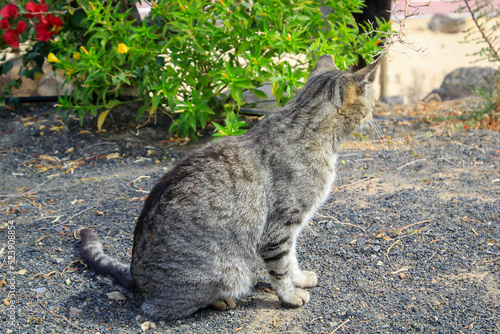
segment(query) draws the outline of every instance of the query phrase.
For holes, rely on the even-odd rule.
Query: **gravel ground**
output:
[[[125,261],[130,259],[134,224],[146,195],[157,179],[191,148],[161,137],[162,128],[143,128],[139,134],[129,131],[97,133],[70,120],[65,126],[50,114],[50,107],[38,106],[0,114],[0,218],[0,270],[1,280],[0,327],[4,333],[136,333],[149,326],[151,333],[380,333],[426,332],[439,333],[484,333],[500,331],[500,177],[499,167],[500,133],[488,130],[449,131],[444,127],[430,127],[421,122],[386,121],[380,124],[390,138],[383,143],[372,141],[370,131],[354,135],[344,146],[340,160],[337,183],[329,199],[299,238],[299,261],[303,268],[318,273],[319,286],[310,290],[312,300],[302,308],[291,310],[281,309],[261,263],[255,264],[259,281],[253,293],[228,312],[203,310],[188,318],[175,321],[150,323],[130,301],[107,296],[115,289],[98,283],[92,273],[79,262],[76,231],[83,226],[98,230],[107,252]],[[10,251],[14,251],[16,262],[12,262]]]

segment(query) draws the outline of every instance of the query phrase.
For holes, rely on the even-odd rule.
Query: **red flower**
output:
[[[39,22],[35,27],[35,28],[37,32],[37,38],[40,42],[41,41],[47,42],[49,39],[51,35],[49,32],[49,29],[50,27],[48,23]]]
[[[17,31],[13,29],[7,29],[7,30],[3,37],[6,43],[10,45],[11,47],[15,48],[19,48],[19,44],[18,35]]]
[[[0,10],[0,15],[4,18],[6,19],[12,17],[17,17],[18,15],[18,11],[17,7],[13,4],[8,4]]]
[[[33,1],[29,1],[26,5],[26,10],[31,13],[46,13],[48,6],[45,2],[46,1],[42,0],[40,4],[37,4]],[[26,14],[26,18],[31,18],[35,15],[30,14]],[[37,14],[41,20],[45,20],[42,16],[42,14]]]
[[[9,26],[9,24],[8,19],[4,19],[0,20],[0,28],[4,30],[8,28]]]
[[[50,14],[47,14],[47,18],[50,25],[58,27],[63,25],[63,22],[61,18],[60,17],[56,17]]]
[[[23,21],[19,21],[17,25],[16,33],[17,32],[19,34],[24,32],[27,28],[27,24]]]

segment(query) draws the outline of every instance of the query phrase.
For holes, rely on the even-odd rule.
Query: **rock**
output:
[[[123,300],[128,299],[120,292],[116,291],[107,294],[108,298],[108,299],[117,301],[119,300]]]
[[[155,329],[156,328],[156,324],[153,322],[146,321],[140,325],[143,332],[145,332],[151,329]]]
[[[449,16],[441,14],[434,14],[429,23],[428,26],[430,30],[435,32],[452,33],[459,33],[465,28],[466,22],[465,18],[453,18]]]
[[[373,252],[378,253],[376,252],[380,252],[381,248],[382,247],[378,245],[373,247]]]
[[[64,262],[64,259],[62,258],[55,258],[54,261],[54,263],[59,264],[60,264]]]
[[[28,133],[30,137],[31,136],[37,137],[40,136],[41,133],[39,129],[37,128],[30,128]]]
[[[69,317],[72,318],[77,318],[82,316],[83,314],[83,310],[77,308],[71,307],[70,308],[69,313]]]
[[[406,96],[402,95],[395,95],[397,96],[392,96],[384,97],[381,101],[387,104],[398,104],[396,105],[404,104],[408,103],[408,100]]]
[[[500,79],[500,71],[485,67],[462,67],[455,70],[446,75],[440,87],[440,88],[432,90],[423,100],[431,99],[432,94],[437,94],[442,101],[455,99],[475,95],[475,91],[479,89],[491,89],[496,81]]]
[[[435,93],[430,93],[422,100],[425,102],[431,102],[433,101],[442,102],[442,100],[439,94]]]

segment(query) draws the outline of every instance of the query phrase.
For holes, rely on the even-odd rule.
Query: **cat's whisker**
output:
[[[375,119],[373,123],[375,128],[378,133],[379,139],[383,141],[384,137],[385,137],[383,133],[383,131],[380,126]]]
[[[370,121],[370,123],[372,130],[376,132],[377,138],[375,138],[381,142],[383,142],[383,136],[380,128],[376,122],[376,120],[372,118]]]

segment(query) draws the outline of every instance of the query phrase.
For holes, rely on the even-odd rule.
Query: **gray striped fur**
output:
[[[305,86],[281,111],[264,119],[242,136],[225,138],[212,142],[188,155],[158,181],[148,197],[135,228],[131,268],[131,291],[145,314],[155,318],[172,319],[188,316],[197,310],[210,305],[223,309],[234,307],[234,300],[250,292],[253,279],[251,268],[258,256],[263,259],[269,272],[272,286],[284,307],[300,307],[309,300],[309,294],[305,289],[317,285],[316,273],[300,270],[296,256],[296,240],[300,231],[327,197],[334,181],[337,153],[341,143],[356,128],[370,120],[374,101],[373,90],[368,78],[374,69],[374,65],[353,74],[337,70],[330,56],[321,56],[318,61]],[[82,255],[89,265],[109,274],[126,286],[130,282],[127,267],[103,254],[96,235],[84,231],[82,235]]]

